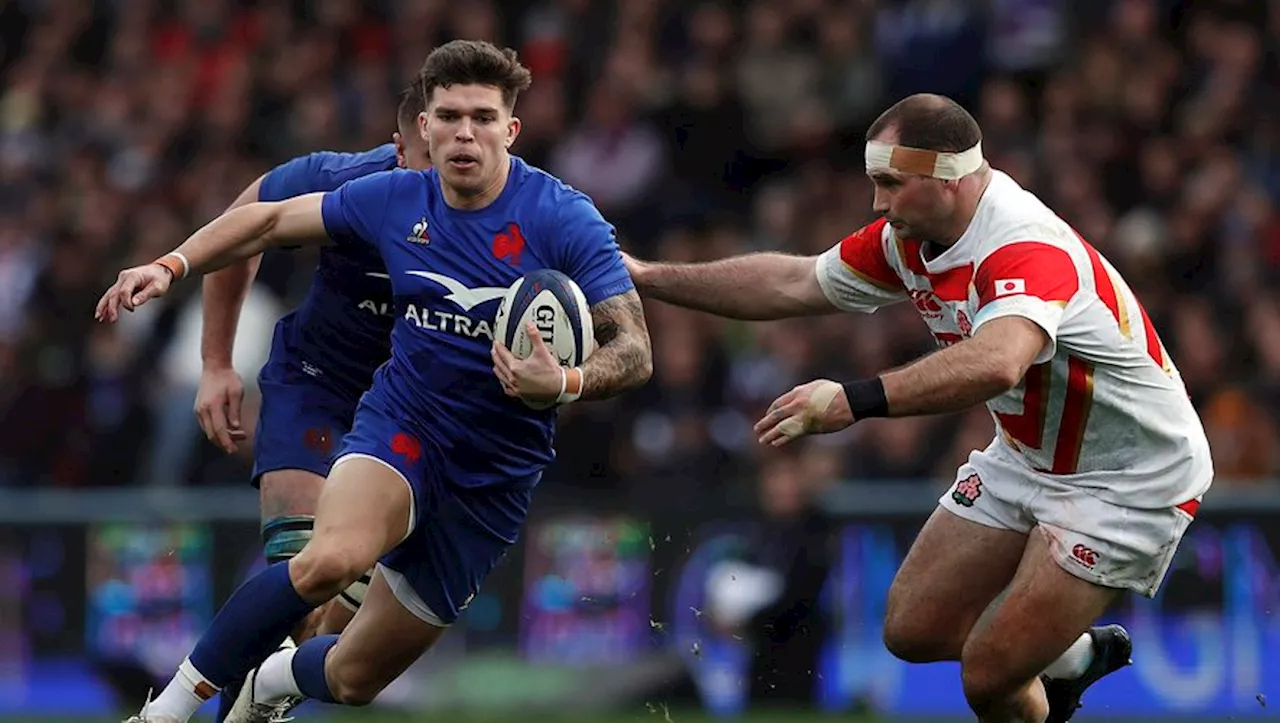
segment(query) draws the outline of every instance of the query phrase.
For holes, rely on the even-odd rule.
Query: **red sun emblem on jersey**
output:
[[[995,281],[995,288],[996,296],[1000,296],[1012,294],[1021,294],[1026,293],[1026,279],[1020,278],[1014,279],[1000,279]]]
[[[415,463],[422,457],[422,450],[420,442],[414,436],[401,432],[396,434],[392,437],[390,447],[393,452],[404,457],[407,462],[411,464]]]

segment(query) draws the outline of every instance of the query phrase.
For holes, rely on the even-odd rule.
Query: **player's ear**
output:
[[[392,138],[396,153],[397,167],[402,169],[407,167],[403,137],[399,131],[393,132]]]
[[[512,146],[519,134],[522,127],[522,124],[519,118],[513,115],[508,124],[507,135],[503,145],[508,149]]]
[[[419,133],[423,140],[429,140],[428,132],[429,118],[428,113],[424,110],[418,114],[417,120]]]

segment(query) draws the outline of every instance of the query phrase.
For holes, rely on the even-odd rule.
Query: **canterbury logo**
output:
[[[502,298],[508,292],[506,287],[484,287],[470,288],[453,278],[440,274],[426,271],[410,270],[405,273],[431,280],[444,287],[450,292],[444,298],[456,304],[466,311],[486,302]]]

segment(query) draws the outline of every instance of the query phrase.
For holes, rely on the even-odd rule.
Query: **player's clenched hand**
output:
[[[829,380],[817,380],[794,388],[774,401],[766,414],[754,427],[761,443],[779,447],[796,438],[815,433],[828,433],[841,430],[852,424],[854,420],[842,384]]]
[[[234,453],[238,450],[237,442],[244,440],[247,436],[241,425],[241,412],[244,390],[241,378],[233,368],[206,368],[202,373],[195,403],[194,411],[207,438],[229,454]]]
[[[558,398],[563,390],[564,376],[561,366],[548,349],[536,327],[531,322],[527,327],[533,346],[532,353],[525,359],[519,359],[499,341],[495,340],[490,354],[494,362],[494,371],[507,395],[533,401],[552,401]]]
[[[98,321],[116,322],[121,308],[131,311],[151,299],[163,296],[168,290],[173,280],[173,273],[165,267],[156,263],[121,270],[116,281],[101,298],[96,308],[95,317]]]

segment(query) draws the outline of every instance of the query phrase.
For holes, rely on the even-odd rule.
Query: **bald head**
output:
[[[953,100],[944,96],[932,94],[915,94],[907,97],[894,104],[877,118],[867,131],[866,140],[891,140],[898,145],[940,152],[959,152],[967,150],[982,140],[982,135],[979,125],[970,113]]]

